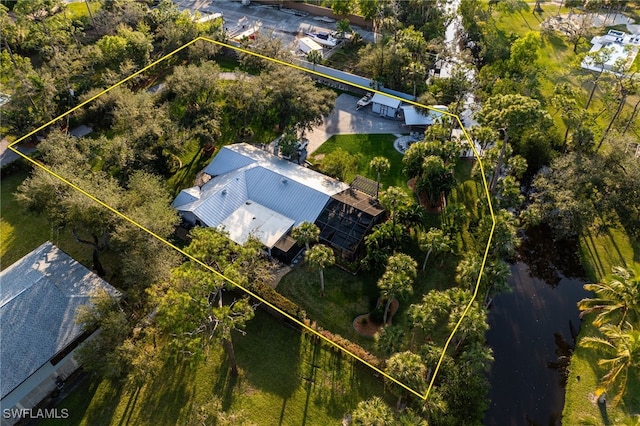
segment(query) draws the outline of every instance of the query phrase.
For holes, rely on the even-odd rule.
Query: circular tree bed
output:
[[[356,317],[353,322],[353,326],[356,332],[361,335],[367,337],[372,337],[382,328],[383,324],[372,321],[370,317],[370,312]],[[389,316],[387,320],[387,325],[391,325],[393,316],[397,311],[399,307],[399,303],[397,299],[394,299],[391,304],[389,312]],[[378,305],[379,305],[383,302],[379,298]]]

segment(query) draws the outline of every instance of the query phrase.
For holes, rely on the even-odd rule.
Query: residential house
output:
[[[75,351],[82,342],[91,337],[93,333],[84,333],[81,325],[75,322],[77,308],[91,302],[90,298],[96,290],[103,289],[116,297],[119,293],[114,288],[50,242],[46,242],[0,273],[0,396],[0,404],[3,410],[19,410],[33,408],[49,395],[70,375],[79,367],[74,357]],[[20,420],[10,416],[6,418],[3,411],[2,426],[9,426]]]

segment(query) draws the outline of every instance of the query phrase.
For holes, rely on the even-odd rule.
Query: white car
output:
[[[329,47],[335,47],[338,41],[330,34],[326,32],[320,32],[316,33],[307,33],[305,34],[316,42],[324,46]]]

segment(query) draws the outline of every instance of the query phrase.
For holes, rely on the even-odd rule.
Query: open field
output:
[[[261,311],[256,311],[256,317],[248,324],[246,337],[235,333],[233,338],[240,371],[239,378],[230,377],[226,355],[221,346],[211,350],[206,358],[194,363],[167,360],[156,376],[151,378],[140,388],[90,378],[61,402],[58,408],[68,408],[71,418],[63,421],[48,420],[40,423],[44,425],[118,425],[125,424],[152,425],[199,424],[197,414],[201,406],[208,404],[214,414],[219,409],[234,412],[243,411],[248,419],[260,425],[338,424],[346,413],[350,412],[360,400],[376,395],[383,396],[385,392],[382,382],[373,376],[372,371],[351,358],[313,342],[309,335],[290,329]]]

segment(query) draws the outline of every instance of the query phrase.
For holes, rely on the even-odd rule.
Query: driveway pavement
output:
[[[380,117],[379,114],[373,113],[370,105],[360,110],[356,110],[356,104],[359,98],[353,96],[348,94],[341,94],[336,100],[336,104],[333,111],[329,116],[325,117],[323,124],[317,127],[312,131],[304,135],[309,139],[308,152],[312,153],[316,150],[328,139],[332,136],[338,134],[396,134],[407,133],[402,122],[390,119]]]
[[[4,138],[0,142],[0,168],[20,158],[20,156],[14,152],[8,149],[9,141]],[[17,150],[25,154],[33,153],[36,149],[32,143],[27,143],[23,142],[15,146]]]

